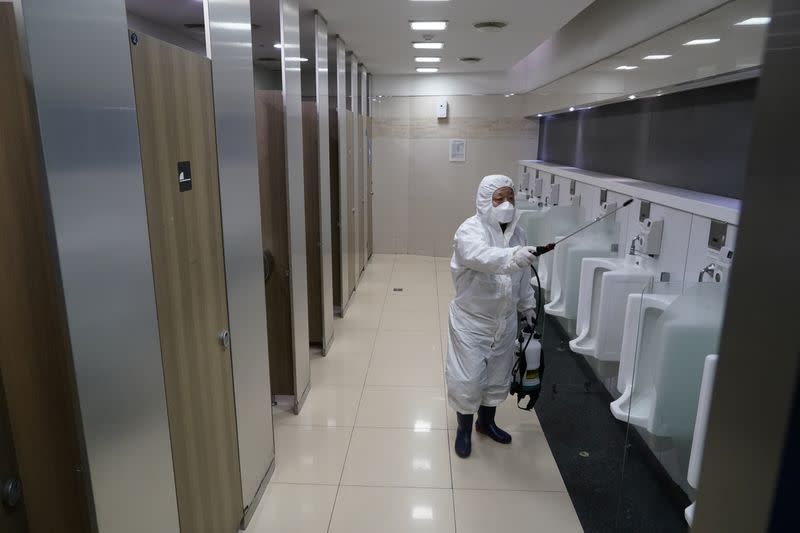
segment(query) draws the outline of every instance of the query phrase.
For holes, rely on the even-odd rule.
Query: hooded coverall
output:
[[[492,407],[501,404],[509,393],[518,323],[517,312],[525,312],[535,308],[535,298],[531,283],[531,268],[522,269],[512,260],[516,251],[527,244],[525,231],[517,225],[520,214],[516,214],[504,232],[492,212],[492,195],[499,187],[513,187],[513,181],[507,176],[489,175],[481,181],[476,198],[477,213],[462,223],[455,234],[450,267],[457,295],[449,306],[449,335],[446,377],[449,404],[458,412],[464,414],[475,414],[481,405]]]

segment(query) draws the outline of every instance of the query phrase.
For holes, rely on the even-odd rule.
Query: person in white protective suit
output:
[[[528,246],[524,230],[516,225],[520,216],[515,210],[513,183],[508,176],[490,175],[483,178],[479,186],[476,199],[477,213],[461,224],[455,235],[450,266],[457,295],[449,306],[449,335],[446,377],[449,405],[457,411],[458,421],[455,450],[459,457],[466,458],[471,454],[471,435],[473,416],[477,412],[476,431],[504,444],[511,443],[511,436],[494,423],[496,407],[504,401],[509,393],[518,323],[518,312],[531,322],[535,314],[535,298],[531,283],[531,265],[535,259],[533,247]]]

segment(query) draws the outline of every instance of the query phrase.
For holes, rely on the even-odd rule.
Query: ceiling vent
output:
[[[471,57],[467,56],[469,57],[460,57],[459,60],[460,62],[474,64],[479,62],[483,59],[479,57]]]
[[[473,24],[474,28],[479,31],[488,32],[494,32],[499,31],[505,28],[508,24],[504,22],[496,21],[485,21],[479,22]]]

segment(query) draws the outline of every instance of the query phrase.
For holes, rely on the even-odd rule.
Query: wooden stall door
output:
[[[366,206],[367,177],[365,160],[366,156],[366,117],[362,115],[358,115],[358,122],[359,133],[358,174],[359,178],[358,185],[358,204],[359,246],[359,276],[366,266],[367,258],[367,239]]]
[[[285,136],[285,116],[282,91],[258,91],[255,96],[262,230],[264,250],[269,253],[273,261],[272,271],[265,285],[267,314],[268,343],[271,387],[272,395],[294,395],[293,333],[291,315],[289,248]]]
[[[372,162],[373,156],[372,149],[373,143],[372,139],[373,131],[373,121],[372,117],[367,117],[367,145],[368,149],[367,156],[367,184],[368,184],[366,213],[367,219],[367,243],[368,259],[372,256],[373,252],[373,197],[374,193],[373,188],[373,169]]]
[[[182,533],[237,533],[243,510],[230,350],[220,338],[228,329],[228,324],[211,69],[209,59],[141,34],[131,49],[150,240],[180,525]]]
[[[347,166],[348,170],[347,183],[347,196],[350,200],[349,204],[350,208],[347,214],[348,218],[347,224],[348,238],[348,293],[344,298],[345,302],[349,301],[350,296],[355,289],[356,282],[360,269],[357,264],[358,256],[357,252],[359,244],[356,241],[356,226],[357,210],[354,204],[356,186],[355,179],[356,160],[357,154],[354,153],[354,142],[353,140],[356,117],[352,111],[348,111],[346,129],[348,146],[347,151],[348,157]]]
[[[0,380],[0,487],[4,487],[8,483],[18,483],[21,489],[21,475],[18,468],[5,395],[2,380]],[[28,533],[24,501],[20,500],[12,505],[0,504],[0,531],[10,533]]]
[[[332,245],[333,280],[333,307],[338,309],[339,316],[341,314],[343,302],[342,302],[341,233],[340,186],[340,167],[338,117],[338,111],[335,106],[330,105],[330,141],[331,215]]]
[[[12,533],[83,533],[91,530],[90,498],[82,464],[78,409],[63,299],[48,227],[49,208],[38,162],[38,139],[33,126],[33,103],[29,99],[20,58],[12,3],[0,3],[0,354],[0,483],[16,478],[22,482],[24,502],[12,508],[0,504],[0,531]]]
[[[323,301],[321,247],[319,143],[319,127],[316,102],[309,102],[302,103],[303,113],[303,137],[305,200],[307,272],[307,280],[308,288],[307,292],[309,321],[309,340],[311,344],[323,345]]]

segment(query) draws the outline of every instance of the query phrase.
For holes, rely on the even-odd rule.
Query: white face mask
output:
[[[513,219],[515,214],[515,209],[514,205],[507,201],[505,201],[499,205],[492,207],[494,217],[499,223],[504,224],[510,223]]]

